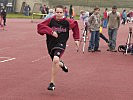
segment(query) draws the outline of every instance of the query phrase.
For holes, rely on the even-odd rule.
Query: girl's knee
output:
[[[54,56],[53,60],[53,64],[54,62],[55,64],[59,63],[59,57],[58,56]]]

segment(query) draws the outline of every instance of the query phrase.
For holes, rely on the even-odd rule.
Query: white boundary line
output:
[[[37,62],[50,56],[43,56],[37,59],[32,61],[32,63]]]
[[[1,48],[0,51],[11,48],[12,47],[4,47],[6,48]]]
[[[0,61],[0,63],[7,62],[15,59],[17,58],[11,58],[9,59]]]
[[[1,58],[11,58],[9,57],[0,57]]]

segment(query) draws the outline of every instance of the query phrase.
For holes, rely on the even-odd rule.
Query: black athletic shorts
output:
[[[50,56],[53,61],[54,56],[58,56],[59,58],[63,55],[64,51],[63,49],[55,49],[51,51]]]

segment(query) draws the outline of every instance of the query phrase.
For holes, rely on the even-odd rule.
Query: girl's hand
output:
[[[52,34],[52,36],[55,36],[53,37],[58,38],[58,34],[54,31]]]

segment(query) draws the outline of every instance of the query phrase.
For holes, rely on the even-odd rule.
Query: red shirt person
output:
[[[52,60],[52,70],[51,81],[49,85],[48,90],[54,90],[55,88],[55,78],[57,71],[59,67],[63,69],[62,70],[65,72],[68,72],[68,69],[60,59],[63,54],[65,49],[66,49],[66,44],[69,37],[69,30],[72,29],[73,33],[73,37],[75,41],[77,47],[79,47],[79,41],[80,37],[78,24],[77,21],[71,19],[63,18],[64,14],[63,9],[65,8],[61,5],[57,6],[56,5],[55,12],[55,16],[54,16],[51,18],[50,18],[39,24],[38,25],[37,29],[39,34],[42,35],[46,34],[47,41],[46,39],[47,44],[48,52]]]

